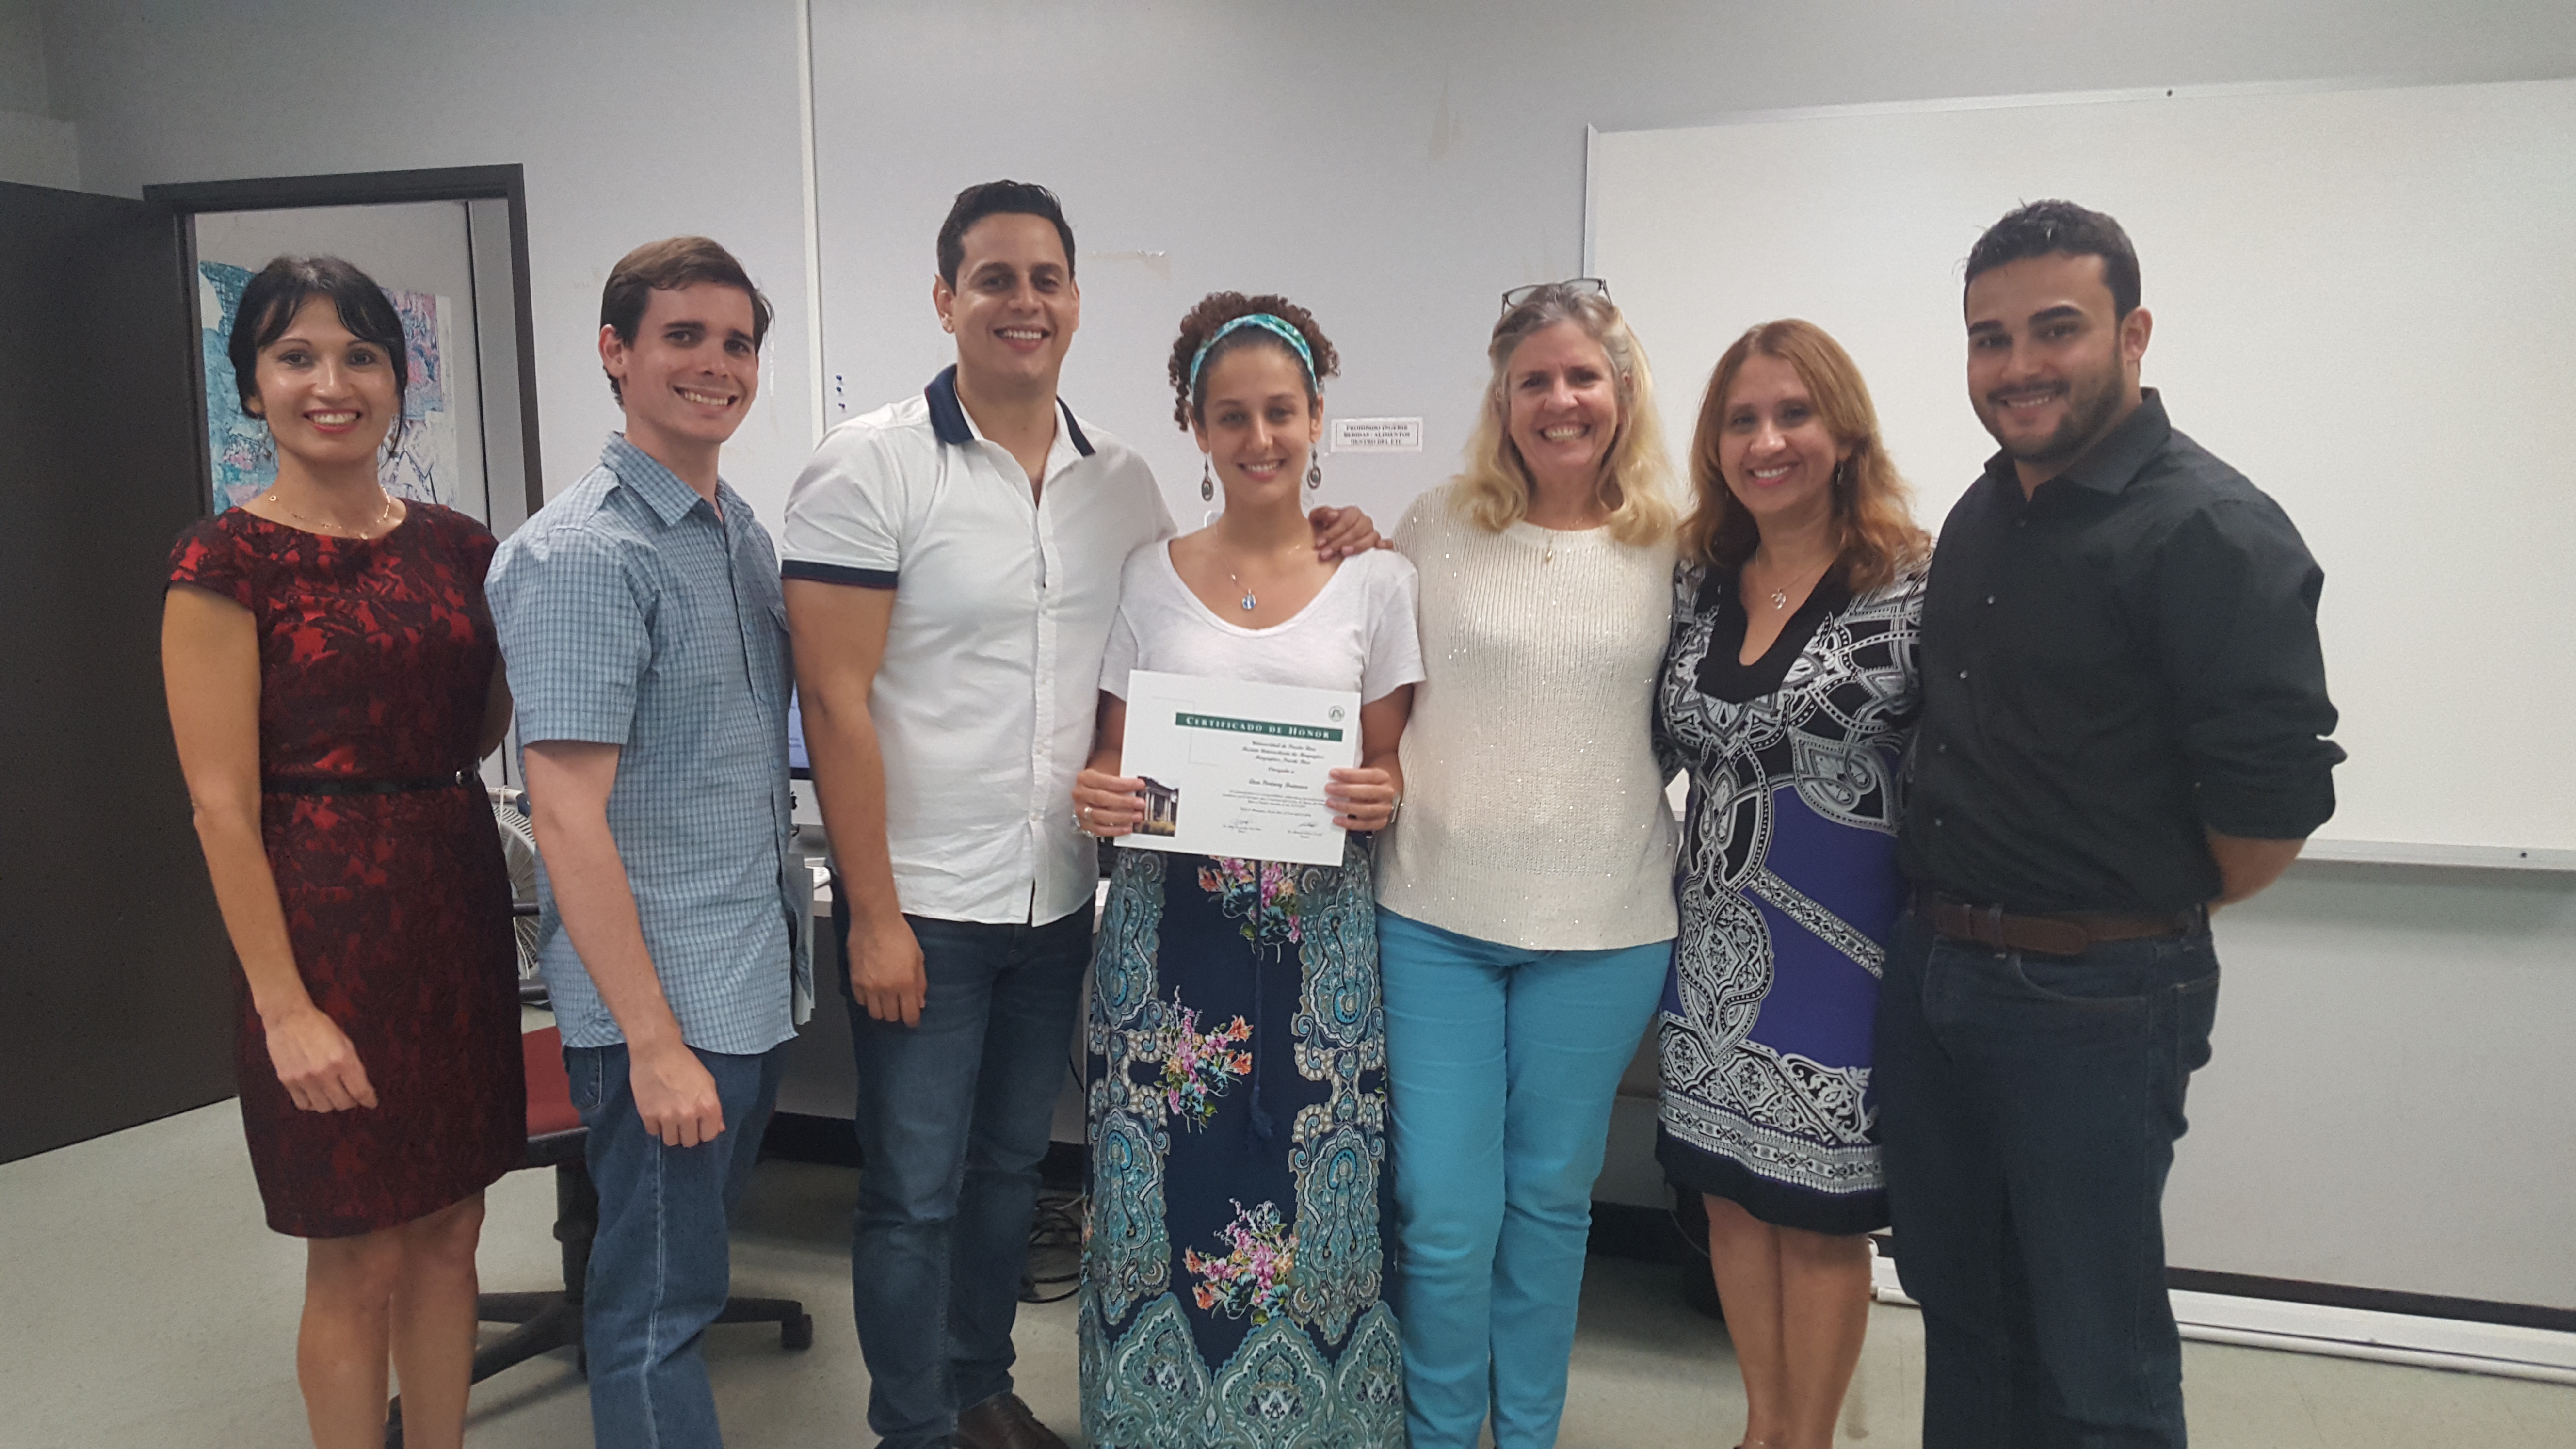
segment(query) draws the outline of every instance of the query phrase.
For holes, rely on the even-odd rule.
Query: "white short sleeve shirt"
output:
[[[1111,630],[1100,676],[1100,689],[1124,700],[1128,695],[1128,675],[1136,669],[1201,677],[1358,692],[1366,704],[1425,678],[1416,628],[1416,566],[1391,550],[1374,550],[1346,559],[1307,605],[1287,621],[1255,629],[1222,617],[1191,592],[1171,563],[1168,542],[1157,540],[1131,554],[1124,571],[1119,609]]]
[[[1175,529],[1146,463],[1123,443],[1084,425],[1065,407],[1037,494],[1008,450],[979,436],[958,400],[952,366],[921,394],[833,427],[789,493],[779,548],[784,577],[895,591],[886,650],[869,701],[884,760],[888,838],[902,910],[931,918],[992,923],[1047,923],[1090,905],[1097,877],[1095,845],[1074,827],[1069,792],[1091,749],[1101,662],[1118,601],[1122,560]]]

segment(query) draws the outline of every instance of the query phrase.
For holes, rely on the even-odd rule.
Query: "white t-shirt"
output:
[[[1254,629],[1223,618],[1192,594],[1171,563],[1168,542],[1158,541],[1139,548],[1127,560],[1100,675],[1100,689],[1124,700],[1131,670],[1358,692],[1365,705],[1425,677],[1416,635],[1416,570],[1411,562],[1391,550],[1375,550],[1344,560],[1304,609],[1280,624]]]
[[[960,922],[1044,923],[1089,907],[1097,878],[1095,845],[1073,825],[1070,789],[1092,746],[1101,655],[1118,599],[1119,567],[1133,550],[1174,530],[1148,467],[1134,451],[1063,410],[1037,496],[1009,451],[979,435],[958,401],[951,367],[920,395],[833,427],[788,495],[779,547],[785,577],[894,591],[886,648],[869,700],[884,762],[887,831],[898,899],[904,912]]]

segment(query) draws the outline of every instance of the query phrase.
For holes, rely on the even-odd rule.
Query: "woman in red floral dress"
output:
[[[507,876],[475,764],[500,742],[510,709],[481,587],[496,540],[455,510],[391,498],[379,484],[379,450],[400,417],[408,367],[400,318],[381,289],[345,261],[279,258],[244,288],[229,350],[245,410],[268,422],[279,463],[273,490],[186,530],[174,548],[165,609],[164,668],[174,734],[218,901],[243,974],[236,1071],[251,1156],[272,1229],[310,1240],[297,1372],[319,1449],[382,1444],[389,1360],[401,1377],[408,1442],[444,1449],[460,1444],[475,1334],[475,1255],[486,1187],[518,1162],[524,1147],[524,1100]]]

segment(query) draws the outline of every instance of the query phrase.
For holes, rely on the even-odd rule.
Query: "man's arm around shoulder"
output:
[[[844,893],[852,917],[846,966],[854,998],[877,1020],[918,1026],[927,988],[922,952],[897,900],[887,834],[883,759],[869,698],[886,650],[895,590],[790,577],[784,584],[806,745],[836,869],[836,889]]]

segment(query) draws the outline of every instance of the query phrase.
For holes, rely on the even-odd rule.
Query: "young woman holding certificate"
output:
[[[1336,866],[1121,849],[1098,935],[1089,1019],[1091,1188],[1079,1331],[1085,1433],[1101,1448],[1278,1438],[1273,1388],[1290,1383],[1313,1442],[1364,1449],[1405,1444],[1401,1355],[1379,1232],[1387,1200],[1385,1038],[1369,850],[1354,837]],[[1335,826],[1365,834],[1388,826],[1403,796],[1397,748],[1423,670],[1415,633],[1415,568],[1392,551],[1320,562],[1300,493],[1320,483],[1321,378],[1335,373],[1335,352],[1309,314],[1281,297],[1213,293],[1186,316],[1170,362],[1178,419],[1207,455],[1203,497],[1224,490],[1225,512],[1207,529],[1139,549],[1127,562],[1103,668],[1097,746],[1072,795],[1078,824],[1103,839],[1130,834],[1147,821],[1148,782],[1120,775],[1131,671],[1357,693],[1359,764],[1332,770],[1323,796]]]

